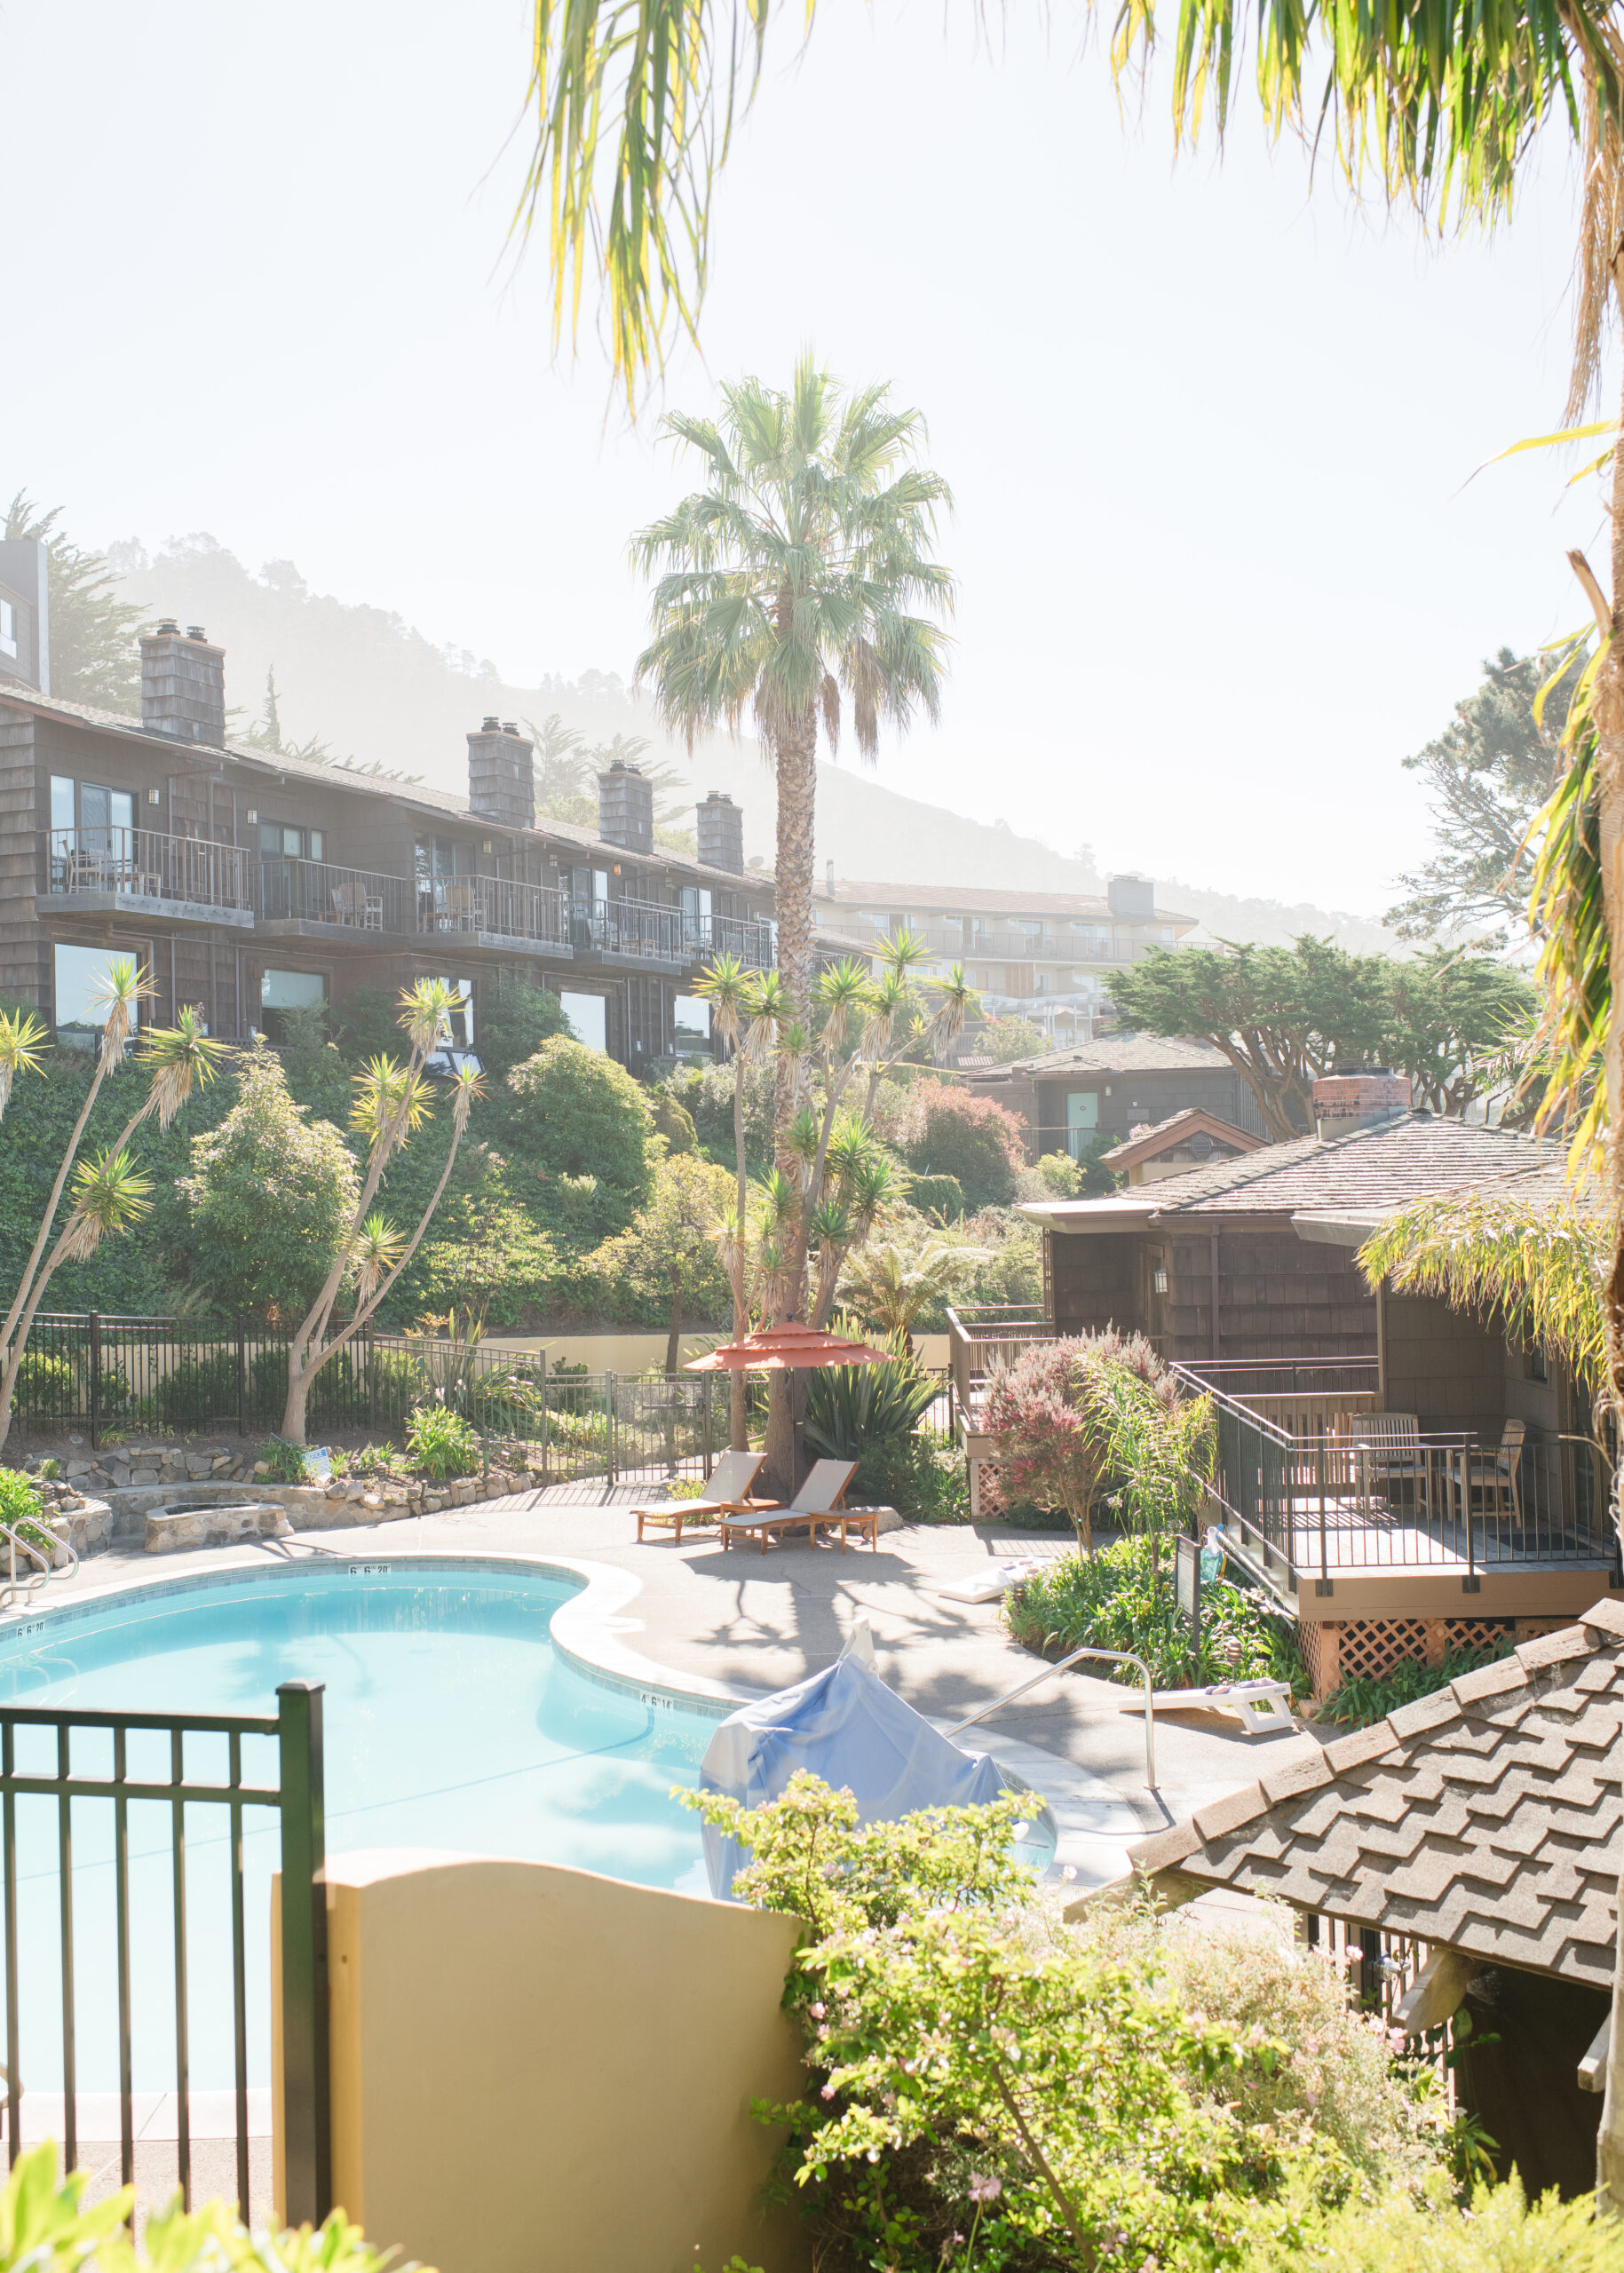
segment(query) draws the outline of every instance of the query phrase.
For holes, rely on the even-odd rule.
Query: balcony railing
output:
[[[279,858],[257,864],[254,903],[257,919],[266,922],[297,922],[337,925],[352,931],[401,934],[411,930],[409,886],[396,876],[294,858]]]
[[[416,929],[437,933],[472,933],[542,946],[566,946],[571,944],[567,907],[558,890],[506,879],[474,876],[420,881],[416,887]]]
[[[1298,1434],[1206,1381],[1192,1368],[1176,1367],[1190,1389],[1212,1395],[1218,1422],[1214,1495],[1223,1509],[1231,1551],[1283,1601],[1292,1602],[1305,1587],[1333,1590],[1336,1580],[1421,1571],[1458,1572],[1470,1592],[1485,1570],[1534,1564],[1605,1566],[1612,1558],[1610,1463],[1599,1446],[1584,1437],[1530,1433],[1521,1440],[1485,1445],[1471,1433],[1406,1431],[1399,1416],[1367,1415],[1354,1406],[1314,1434]]]
[[[989,1373],[1014,1362],[1033,1342],[1058,1339],[1059,1330],[1052,1320],[1046,1319],[1041,1305],[969,1305],[948,1309],[949,1366],[957,1408],[966,1425],[973,1427],[975,1408],[983,1395]]]
[[[773,927],[771,922],[717,915],[698,920],[693,959],[708,961],[714,955],[733,954],[748,969],[772,970],[774,961]]]
[[[112,894],[245,911],[250,906],[245,856],[239,848],[133,828],[103,826],[47,832],[48,888],[51,894]]]

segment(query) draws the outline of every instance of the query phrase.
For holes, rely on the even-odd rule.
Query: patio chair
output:
[[[337,921],[343,924],[360,928],[382,930],[383,896],[369,891],[363,878],[353,878],[330,887],[331,900]]]
[[[877,1510],[846,1511],[839,1506],[858,1463],[828,1459],[817,1461],[789,1503],[772,1511],[724,1518],[718,1527],[725,1548],[745,1538],[756,1540],[764,1554],[773,1539],[794,1530],[805,1530],[810,1543],[815,1546],[820,1529],[838,1529],[844,1553],[849,1530],[855,1528],[877,1549]]]
[[[1504,1422],[1500,1446],[1486,1453],[1476,1453],[1470,1455],[1469,1474],[1471,1490],[1483,1494],[1484,1512],[1499,1515],[1510,1512],[1520,1529],[1523,1520],[1519,1485],[1519,1471],[1527,1426],[1522,1419],[1511,1418]]]
[[[1413,1414],[1382,1413],[1354,1415],[1351,1421],[1356,1504],[1363,1512],[1378,1504],[1385,1511],[1389,1496],[1385,1488],[1394,1479],[1413,1483],[1419,1496],[1424,1497],[1428,1480],[1426,1459],[1419,1442],[1419,1417]]]
[[[646,1525],[674,1529],[676,1545],[680,1545],[685,1525],[709,1525],[715,1518],[778,1507],[777,1501],[754,1500],[750,1489],[765,1457],[765,1453],[730,1450],[717,1461],[706,1494],[697,1501],[678,1501],[631,1509],[638,1520],[638,1542],[642,1543]]]
[[[477,931],[484,928],[482,899],[477,882],[466,879],[448,880],[441,886],[439,914],[440,928]]]

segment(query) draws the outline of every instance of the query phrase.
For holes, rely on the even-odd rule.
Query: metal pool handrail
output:
[[[1143,1678],[1147,1788],[1157,1789],[1154,1760],[1153,1689],[1152,1677],[1145,1662],[1135,1654],[1083,1646],[1075,1650],[944,1732],[950,1739],[1023,1695],[1053,1674],[1063,1671],[1081,1659],[1088,1658],[1134,1665]]]
[[[9,1543],[9,1571],[5,1589],[5,1599],[0,1607],[9,1607],[20,1590],[15,1560],[18,1548],[40,1566],[37,1576],[30,1574],[24,1582],[23,1591],[31,1596],[50,1582],[54,1567],[52,1559],[9,1525],[0,1520],[0,1533]],[[69,1577],[77,1571],[79,1559],[69,1541],[59,1540],[69,1557]]]

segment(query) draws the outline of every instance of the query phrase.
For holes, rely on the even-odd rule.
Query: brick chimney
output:
[[[637,765],[617,759],[598,777],[599,834],[606,841],[633,853],[652,854],[654,848],[653,786]]]
[[[530,828],[535,826],[534,744],[520,733],[515,722],[499,722],[495,716],[487,716],[479,733],[467,733],[470,805],[472,812],[506,827]]]
[[[225,742],[224,649],[209,642],[202,625],[189,625],[184,636],[174,619],[162,619],[155,631],[141,636],[142,721],[147,732],[163,734],[183,742],[221,748]]]
[[[1328,1141],[1406,1114],[1411,1108],[1411,1086],[1408,1077],[1382,1071],[1320,1077],[1313,1085],[1313,1100],[1319,1140]]]
[[[702,864],[741,875],[745,867],[742,841],[742,812],[727,794],[712,790],[696,808],[698,856]]]

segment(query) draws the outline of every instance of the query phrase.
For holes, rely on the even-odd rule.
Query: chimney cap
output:
[[[179,626],[177,620],[172,617],[166,617],[160,620],[156,628],[159,633],[178,633]]]
[[[482,721],[481,731],[488,733],[499,731],[499,719],[494,715],[484,715]]]
[[[201,641],[207,640],[205,628],[200,624],[189,624],[186,629],[186,637]]]
[[[501,731],[508,734],[517,736],[519,732],[518,722],[511,720],[502,721]]]

